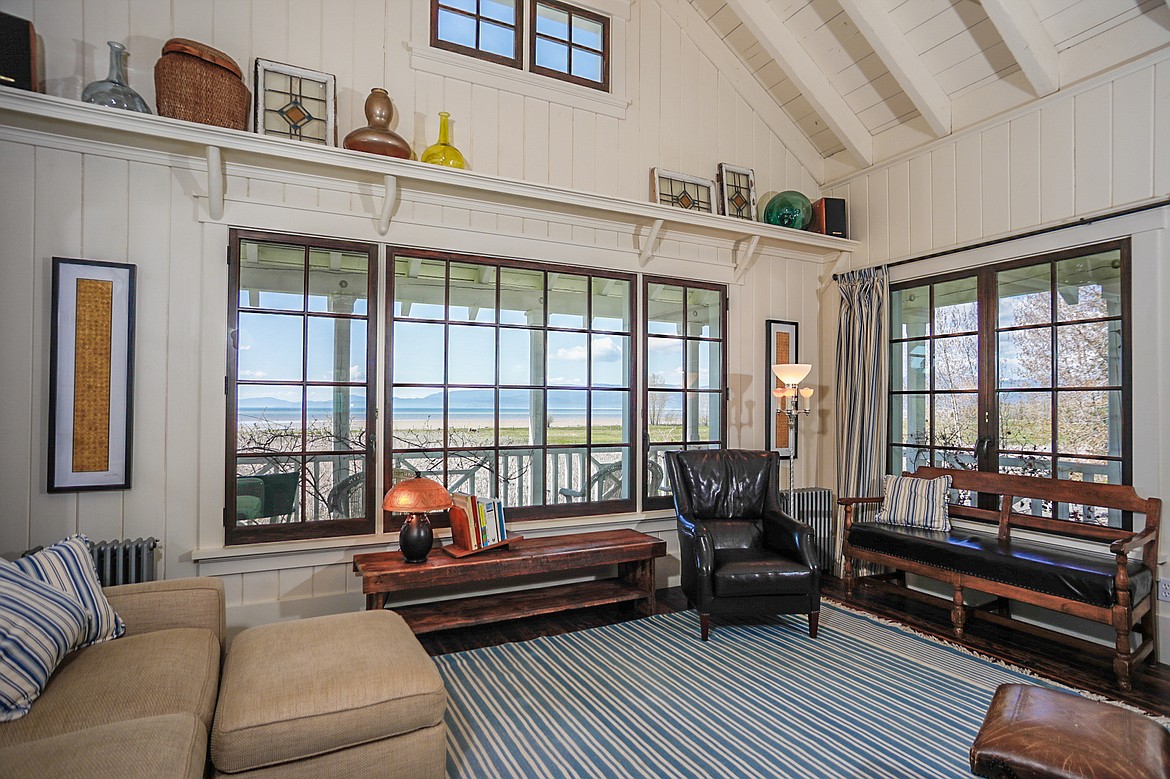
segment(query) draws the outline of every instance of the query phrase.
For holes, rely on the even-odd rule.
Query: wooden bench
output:
[[[968,612],[962,592],[965,587],[999,596],[993,605],[1009,617],[1008,600],[1022,602],[1113,626],[1116,633],[1116,653],[1113,664],[1120,689],[1131,690],[1133,669],[1144,660],[1153,663],[1156,643],[1156,601],[1155,576],[1161,503],[1158,498],[1141,499],[1131,486],[1102,484],[920,466],[911,476],[928,480],[950,474],[953,489],[999,496],[999,511],[950,503],[948,508],[951,518],[997,526],[996,534],[955,526],[948,532],[855,521],[855,506],[882,503],[882,497],[840,498],[844,511],[843,549],[846,591],[851,594],[856,582],[855,563],[862,560],[949,583],[953,588],[952,624],[956,635],[962,637]],[[1099,507],[1144,515],[1145,522],[1139,531],[1017,513],[1012,508],[1016,499]],[[1071,544],[1044,543],[1044,535],[1074,540]],[[1135,629],[1143,638],[1135,651],[1130,636]],[[1012,529],[1032,531],[1032,536],[1013,538]],[[1140,549],[1140,558],[1131,559],[1130,554]]]

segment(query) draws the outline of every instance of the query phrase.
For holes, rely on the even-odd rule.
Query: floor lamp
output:
[[[773,388],[772,393],[779,403],[777,413],[782,413],[786,416],[789,429],[789,445],[792,453],[789,460],[788,510],[790,515],[794,512],[795,503],[794,486],[795,446],[796,419],[802,414],[809,415],[811,408],[811,396],[815,393],[812,387],[800,387],[800,382],[804,380],[811,370],[811,364],[784,363],[771,365],[772,370],[776,377],[784,386]]]

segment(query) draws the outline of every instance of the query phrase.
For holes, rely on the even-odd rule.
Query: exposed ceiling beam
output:
[[[764,48],[793,82],[805,98],[862,167],[872,164],[872,135],[781,19],[765,0],[728,0],[728,4]]]
[[[1059,57],[1056,47],[1039,19],[1031,2],[1018,0],[982,0],[982,6],[1038,97],[1042,97],[1058,90],[1060,85],[1059,72]]]
[[[785,147],[808,172],[818,185],[825,182],[825,162],[823,156],[799,127],[760,83],[691,3],[686,0],[660,0],[664,13],[669,13],[717,69],[734,87]]]
[[[839,0],[840,5],[886,66],[927,123],[936,137],[943,137],[951,133],[951,101],[934,76],[907,42],[905,36],[882,5],[869,0]]]

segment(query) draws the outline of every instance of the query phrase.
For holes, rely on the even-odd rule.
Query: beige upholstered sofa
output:
[[[360,612],[262,626],[244,631],[235,640],[224,669],[225,614],[222,582],[212,578],[191,578],[105,588],[104,593],[126,624],[125,636],[74,651],[61,663],[26,717],[0,724],[0,775],[7,777],[167,778],[218,775],[239,777],[336,775],[375,766],[377,775],[442,777],[445,757],[445,692],[436,668],[400,617],[390,612]]]

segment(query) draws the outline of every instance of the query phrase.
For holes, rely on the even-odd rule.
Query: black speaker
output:
[[[37,40],[35,31],[31,22],[0,12],[0,85],[10,86],[26,90],[39,91],[39,78],[37,70]]]
[[[813,205],[813,218],[809,229],[814,232],[837,237],[847,238],[846,209],[845,199],[824,197],[816,201]]]

